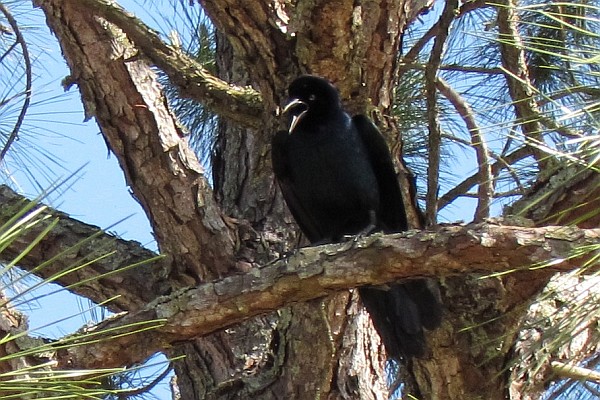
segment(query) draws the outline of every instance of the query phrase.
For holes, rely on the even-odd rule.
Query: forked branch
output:
[[[115,25],[127,35],[151,62],[164,71],[169,77],[172,83],[179,87],[181,95],[192,98],[196,100],[212,111],[242,125],[256,128],[260,128],[264,109],[260,94],[252,88],[232,85],[214,76],[199,63],[176,47],[165,43],[155,31],[151,29],[140,20],[109,0],[67,0],[81,3],[95,15]],[[45,1],[38,0],[38,4]]]

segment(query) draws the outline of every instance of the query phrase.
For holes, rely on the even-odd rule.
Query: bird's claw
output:
[[[358,239],[357,237],[358,235],[354,236],[350,236],[347,241],[346,238],[346,236],[344,236],[344,240],[345,240],[343,245],[339,250],[339,251],[344,252],[353,248],[355,248]]]

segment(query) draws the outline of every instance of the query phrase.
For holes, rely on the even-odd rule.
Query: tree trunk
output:
[[[274,182],[270,162],[270,139],[281,123],[274,112],[285,97],[286,87],[298,73],[308,72],[326,76],[335,82],[349,111],[373,114],[395,150],[400,139],[392,121],[378,116],[387,115],[392,105],[396,60],[404,27],[430,2],[401,0],[357,2],[346,0],[299,0],[294,4],[253,0],[201,1],[219,30],[218,61],[221,79],[239,85],[233,88],[199,72],[201,67],[189,62],[179,53],[152,39],[152,34],[102,0],[36,0],[46,13],[49,25],[56,34],[90,116],[95,116],[109,145],[119,160],[129,184],[151,220],[161,252],[167,255],[152,285],[140,289],[128,308],[126,301],[118,307],[134,311],[150,297],[168,295],[203,282],[254,271],[303,243]],[[175,344],[166,352],[170,356],[187,356],[174,364],[182,399],[313,399],[387,399],[385,353],[354,290],[297,304],[201,338]],[[431,353],[422,359],[406,360],[399,368],[405,383],[403,393],[431,399],[505,399],[507,361],[518,323],[530,299],[542,288],[551,272],[521,273],[483,279],[477,275],[449,278],[442,281],[442,298],[446,308],[443,326],[426,336]],[[145,57],[158,66],[177,75],[176,64],[194,71],[174,79],[185,93],[195,94],[228,117],[220,119],[215,145],[212,191],[196,158],[190,152],[166,106]],[[222,98],[210,91],[215,85],[231,97],[231,108],[217,102]],[[407,176],[402,175],[405,201],[414,202]],[[121,30],[101,22],[101,18],[118,25]],[[246,84],[255,90],[239,89]],[[416,211],[411,219],[418,225]]]
[[[312,399],[316,394],[329,398],[386,398],[385,374],[383,370],[385,359],[381,356],[378,339],[361,308],[357,306],[357,296],[341,293],[326,298],[288,307],[266,317],[259,317],[217,335],[236,346],[209,346],[213,351],[210,358],[242,362],[223,363],[221,370],[229,375],[216,376],[212,368],[207,371],[208,365],[204,340],[197,340],[196,346],[184,345],[185,360],[175,365],[181,392],[184,399],[198,399],[213,398]],[[244,249],[237,255],[241,263],[256,266],[262,265],[294,248],[298,240],[298,230],[286,210],[273,178],[270,165],[270,133],[276,131],[278,120],[272,119],[266,123],[265,133],[258,138],[246,129],[221,118],[219,124],[213,161],[215,191],[224,211],[237,219],[252,222],[244,229],[247,235]],[[221,78],[238,85],[257,84],[248,79],[247,72],[236,58],[226,38],[218,34],[218,66]],[[197,384],[198,377],[211,376],[210,386]],[[203,358],[205,362],[189,362]],[[348,342],[354,344],[349,350]]]

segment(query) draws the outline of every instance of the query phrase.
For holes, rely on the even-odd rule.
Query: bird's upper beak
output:
[[[301,111],[298,113],[293,113],[288,133],[291,134],[298,123],[308,110],[308,104],[298,99],[293,99],[283,108],[283,114],[284,114],[295,108],[301,108]]]

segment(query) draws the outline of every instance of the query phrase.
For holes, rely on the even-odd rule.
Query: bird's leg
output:
[[[375,210],[370,209],[368,212],[369,216],[369,224],[354,237],[354,241],[358,241],[359,239],[372,233],[375,229],[377,225],[377,221],[376,214]]]
[[[376,213],[375,210],[368,210],[369,218],[369,224],[355,235],[347,235],[343,238],[347,240],[347,245],[343,247],[342,251],[343,250],[347,250],[355,246],[356,243],[362,238],[372,233],[376,229],[377,225]]]
[[[296,248],[282,252],[279,256],[279,257],[272,259],[263,265],[263,268],[271,265],[275,263],[281,261],[285,261],[283,262],[287,263],[289,258],[295,255],[301,249],[297,248]]]

